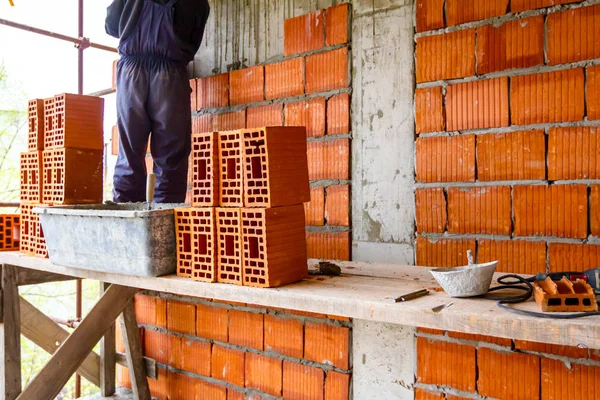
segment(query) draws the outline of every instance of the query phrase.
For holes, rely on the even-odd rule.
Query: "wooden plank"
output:
[[[100,345],[100,357],[101,361],[100,366],[100,386],[102,397],[110,397],[115,393],[116,385],[116,361],[115,357],[116,349],[116,334],[115,325],[113,322],[104,335]],[[109,288],[110,284],[102,282],[100,282],[101,295]]]
[[[71,276],[57,274],[45,271],[41,271],[33,269],[19,268],[17,281],[19,286],[33,285],[50,282],[66,281],[71,280],[77,279]]]
[[[0,399],[5,400],[12,400],[16,399],[21,391],[21,366],[20,323],[19,298],[17,282],[17,268],[9,265],[2,265],[1,283],[3,296],[2,307],[3,322],[0,326]]]
[[[136,399],[145,400],[150,400],[151,396],[148,384],[143,355],[135,313],[133,302],[130,302],[125,308],[120,318],[128,365],[133,392]]]
[[[147,357],[143,357],[144,360],[146,373],[147,377],[155,380],[158,379],[157,362],[153,359]],[[128,368],[127,355],[124,353],[116,352],[116,363],[124,367]]]
[[[22,400],[53,400],[87,356],[106,331],[125,307],[133,298],[138,289],[117,285],[111,285],[98,302],[69,337],[55,353],[50,360],[23,391],[17,399]]]
[[[69,336],[69,332],[64,329],[22,297],[20,299],[21,329],[22,334],[49,354],[53,354],[59,347]],[[100,386],[100,357],[96,352],[91,352],[85,359],[77,371],[82,376],[96,386]]]

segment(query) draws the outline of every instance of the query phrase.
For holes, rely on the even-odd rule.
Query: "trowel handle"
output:
[[[152,203],[154,196],[155,190],[156,178],[155,174],[151,173],[149,173],[147,177],[146,188],[146,200],[148,203]]]

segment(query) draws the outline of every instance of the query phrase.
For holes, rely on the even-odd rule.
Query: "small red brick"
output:
[[[245,387],[259,390],[262,392],[275,396],[281,396],[283,379],[282,360],[276,359],[253,353],[246,354],[245,369]]]
[[[455,233],[476,233],[509,235],[512,229],[511,208],[511,190],[509,186],[497,187],[459,188],[448,188],[448,232]]]
[[[167,399],[168,393],[168,378],[169,372],[166,370],[161,368],[157,368],[157,379],[148,379],[148,384],[152,397],[160,399],[160,400]]]
[[[480,342],[484,342],[494,344],[501,346],[510,347],[512,344],[512,340],[507,338],[502,338],[489,336],[485,335],[475,334],[471,334],[459,332],[448,332],[448,337],[459,339],[475,341]]]
[[[541,386],[541,400],[566,399],[595,399],[600,398],[600,390],[597,384],[600,380],[600,367],[596,366],[589,366],[577,364],[571,364],[567,366],[563,361],[545,358],[542,358],[542,362],[541,375],[542,379]]]
[[[230,72],[230,103],[232,106],[236,105],[264,101],[264,91],[265,79],[263,66],[257,66],[255,67],[247,68]]]
[[[416,145],[416,179],[420,182],[475,182],[475,156],[476,152],[475,139],[475,135],[462,135],[460,136],[421,138],[417,138]]]
[[[336,6],[330,7],[325,10],[326,20],[326,46],[332,46],[347,43],[349,39],[350,24],[349,23],[349,3],[343,3]]]
[[[462,83],[448,86],[446,96],[446,112],[447,130],[451,131],[482,128],[502,127],[509,126],[508,78],[497,78],[486,80]]]
[[[474,21],[482,20],[502,15],[507,14],[509,0],[446,0],[446,16],[447,26],[451,26]]]
[[[182,368],[183,353],[182,352],[182,338],[178,336],[168,335],[168,341],[169,345],[168,350],[168,365],[178,369]]]
[[[267,100],[296,96],[300,95],[304,93],[304,58],[295,58],[283,62],[265,65],[265,88]]]
[[[196,111],[198,110],[197,97],[197,80],[198,79],[194,78],[189,80],[191,92],[190,97],[190,105],[191,111]]]
[[[284,112],[285,126],[306,126],[307,137],[321,137],[325,135],[326,107],[326,102],[324,97],[318,97],[304,101],[305,100],[286,104]]]
[[[350,261],[350,237],[349,232],[341,232],[337,233],[327,232],[307,232],[306,240],[307,242],[307,252],[308,258],[324,259],[331,260]]]
[[[557,5],[564,4],[580,2],[583,0],[511,0],[511,11],[514,13],[541,8],[550,7]]]
[[[156,326],[166,328],[167,324],[167,300],[158,297],[140,294],[136,294],[134,300],[135,313],[138,324],[143,324]]]
[[[241,346],[253,348],[260,350],[264,350],[264,341],[263,337],[264,333],[264,318],[263,314],[259,314],[248,312],[233,310],[229,311],[229,343]]]
[[[350,396],[349,395],[350,375],[337,372],[333,371],[329,371],[326,378],[325,383],[325,400],[349,400]]]
[[[554,128],[550,129],[548,137],[548,180],[556,180],[595,179],[600,179],[600,130],[596,127],[571,127],[567,128]]]
[[[227,388],[212,384],[200,379],[196,379],[185,375],[169,371],[168,393],[167,397],[160,399],[177,400],[199,399],[206,400],[227,400]]]
[[[311,199],[309,203],[304,203],[305,213],[306,225],[311,226],[324,226],[325,204],[325,190],[323,186],[318,186],[316,187],[312,187],[310,195]]]
[[[420,37],[416,41],[416,56],[417,60],[416,79],[418,83],[446,79],[466,77],[475,75],[475,29],[468,29],[459,31],[437,35]],[[439,56],[444,53],[444,57]]]
[[[283,397],[287,400],[324,400],[324,374],[323,370],[299,364],[283,361]]]
[[[220,114],[214,115],[213,120],[213,130],[219,132],[246,128],[246,110],[241,110],[236,112],[231,112]]]
[[[309,174],[309,180],[349,180],[350,148],[350,144],[348,139],[339,139],[331,141],[307,142],[307,151]]]
[[[588,358],[588,348],[580,348],[572,346],[557,345],[553,344],[532,342],[520,340],[515,340],[515,348],[519,350],[540,353],[556,355],[572,358]]]
[[[589,120],[596,120],[600,119],[600,66],[591,66],[587,68],[586,91],[586,102],[587,116]]]
[[[327,135],[345,134],[350,132],[350,95],[346,93],[341,93],[343,94],[336,95],[330,98],[327,103]]]
[[[539,398],[540,393],[540,357],[531,355],[512,353],[499,352],[486,348],[481,348],[477,350],[478,377],[477,386],[479,395],[497,398],[516,399],[535,399]]]
[[[325,210],[325,219],[327,220],[327,224],[331,226],[349,226],[350,223],[349,218],[350,196],[350,190],[348,185],[335,185],[327,188],[327,192]]]
[[[443,188],[432,188],[430,189],[417,189],[415,194],[416,200],[416,215],[417,233],[427,232],[432,233],[442,233],[446,231],[447,217],[447,204]]]
[[[426,384],[441,385],[468,392],[475,392],[476,384],[476,352],[475,347],[464,345],[440,341],[434,341],[421,337],[417,337],[417,382]],[[440,366],[447,366],[441,369]]]
[[[591,194],[590,203],[591,211],[590,216],[591,232],[593,236],[600,237],[600,185],[593,185],[591,188]]]
[[[415,89],[415,103],[416,125],[416,130],[417,134],[431,132],[443,131],[445,127],[445,121],[443,101],[442,87],[440,86],[429,88]]]
[[[583,68],[572,69],[532,75],[511,77],[511,123],[519,125],[524,125],[551,122],[578,121],[584,118],[584,79]]]
[[[146,330],[144,334],[143,350],[143,354],[147,357],[151,358],[162,364],[168,364],[170,357],[170,348],[172,343],[170,339],[171,335],[166,334],[152,330]]]
[[[233,389],[227,389],[227,400],[247,400],[247,398],[244,393],[239,392]]]
[[[600,6],[596,6],[584,7],[547,14],[547,42],[548,48],[547,53],[549,64],[553,65],[592,59],[600,57],[600,44],[597,38],[600,36]]]
[[[213,115],[206,115],[196,116],[192,117],[192,133],[202,133],[211,132],[212,130],[213,119]]]
[[[550,272],[573,271],[584,271],[588,269],[597,268],[600,264],[600,245],[586,244],[577,244],[551,243],[549,246],[549,260]]]
[[[349,86],[348,49],[345,47],[339,49],[312,55],[306,57],[306,93],[309,94],[345,88]]]
[[[197,335],[204,338],[222,342],[228,342],[228,310],[223,308],[199,304],[196,307],[197,312],[196,321]]]
[[[302,324],[299,320],[288,318],[282,318],[271,315],[265,315],[264,320],[264,329],[265,351],[274,351],[284,355],[296,358],[303,358],[304,334],[304,328]]]
[[[416,28],[417,32],[421,32],[436,29],[444,28],[444,4],[445,0],[416,0]]]
[[[184,338],[182,339],[181,362],[181,366],[180,368],[186,371],[205,376],[211,376],[211,349],[212,345],[209,343]]]
[[[467,250],[471,250],[475,255],[476,245],[475,240],[451,240],[447,239],[431,240],[424,237],[418,237],[416,242],[417,260],[417,265],[421,266],[440,267],[449,267],[464,266],[468,264],[467,257]]]
[[[304,356],[305,358],[316,362],[334,366],[343,369],[347,370],[349,366],[349,329],[345,327],[341,327],[323,324],[308,322],[305,327],[305,351]]]
[[[283,104],[271,104],[273,105],[269,105],[247,108],[247,120],[246,127],[249,128],[283,126]]]
[[[539,242],[508,240],[503,241],[487,240],[479,240],[478,245],[478,262],[485,262],[498,261],[497,271],[521,274],[535,274],[541,272],[546,272],[546,242]]]
[[[196,306],[193,304],[170,300],[167,300],[167,328],[169,331],[194,335],[196,334]]]
[[[220,74],[203,78],[198,78],[198,88],[197,92],[198,104],[198,109],[204,109],[225,107],[229,106],[229,74],[227,73]]]
[[[244,372],[245,364],[245,352],[237,350],[225,348],[214,344],[212,354],[211,376],[214,378],[226,381],[235,385],[243,387],[245,383],[245,376]]]
[[[284,56],[303,53],[323,48],[325,43],[325,20],[323,10],[319,10],[311,13],[284,20]]]

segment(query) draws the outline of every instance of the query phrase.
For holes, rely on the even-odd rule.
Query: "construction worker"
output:
[[[183,203],[186,197],[188,165],[188,158],[191,151],[191,127],[190,86],[186,67],[193,59],[201,43],[210,9],[207,0],[115,0],[108,8],[105,28],[108,34],[121,40],[118,47],[120,58],[117,64],[117,120],[119,132],[119,151],[114,177],[114,202],[145,202],[146,167],[145,157],[148,140],[151,132],[151,151],[154,161],[154,172],[156,176],[155,201],[161,203]]]

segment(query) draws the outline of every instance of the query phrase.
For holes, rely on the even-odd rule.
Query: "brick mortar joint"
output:
[[[591,127],[595,128],[600,127],[600,120],[591,120],[585,117],[585,119],[577,121],[561,122],[552,122],[524,125],[517,125],[515,124],[503,127],[498,127],[471,129],[467,130],[429,132],[418,134],[415,138],[448,137],[457,137],[472,134],[476,136],[490,134],[500,134],[524,131],[543,130],[547,137],[549,129],[560,128]]]
[[[420,232],[416,234],[416,238],[421,237],[431,240],[459,240],[463,239],[470,240],[493,240],[500,241],[509,240],[517,242],[521,241],[526,242],[543,242],[548,245],[553,244],[572,244],[576,245],[581,244],[591,244],[596,245],[600,244],[600,238],[592,237],[588,237],[587,239],[565,238],[561,238],[549,236],[515,236],[505,235],[483,234],[471,233],[463,234],[447,233],[449,232],[441,233]]]
[[[431,384],[426,384],[417,382],[413,384],[414,388],[418,389],[422,389],[428,392],[454,396],[462,398],[482,400],[492,400],[488,397],[481,396],[477,393],[467,392],[452,388],[447,386]]]

